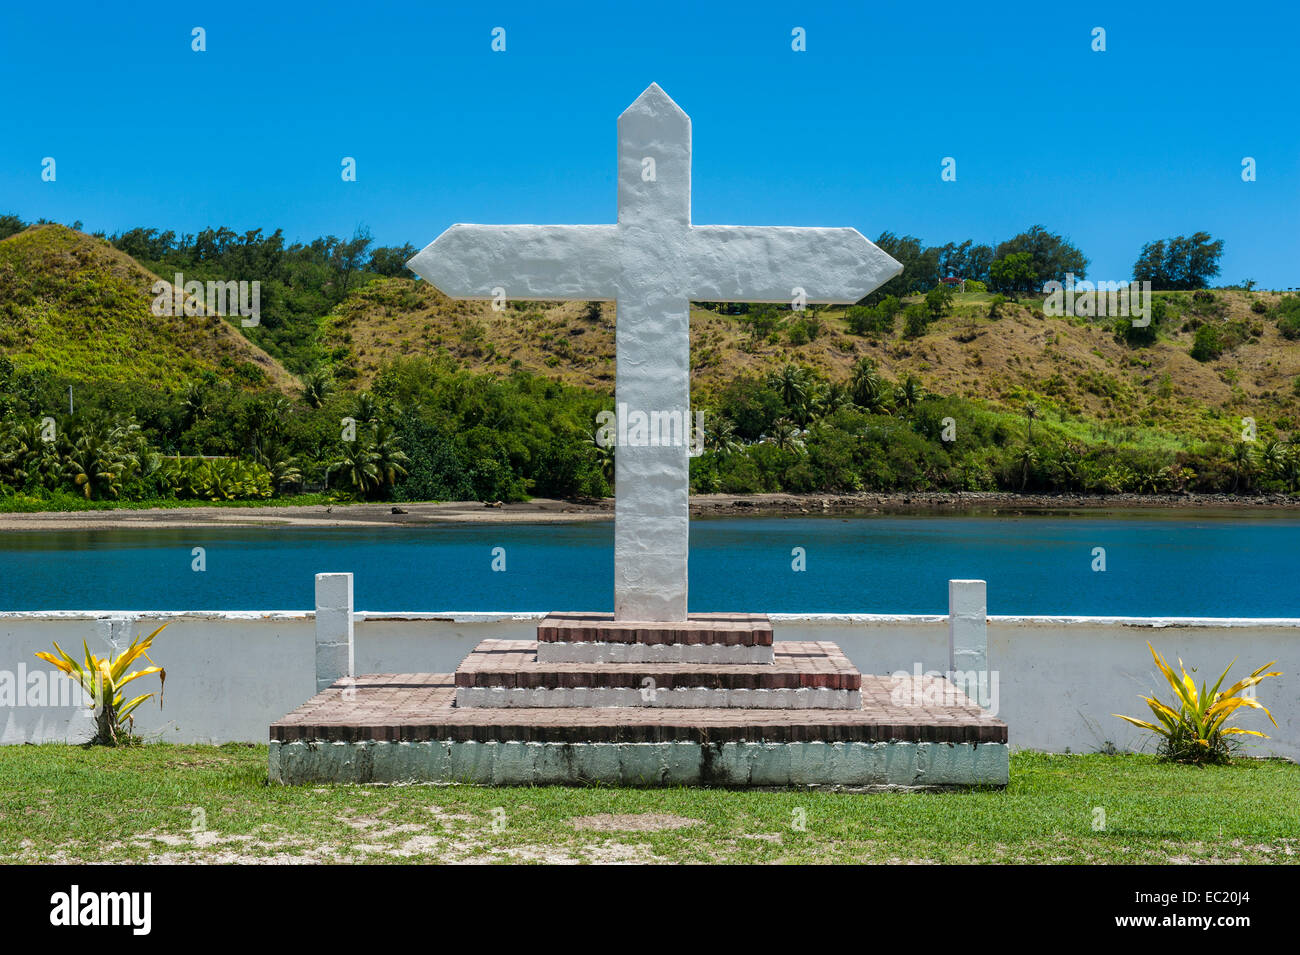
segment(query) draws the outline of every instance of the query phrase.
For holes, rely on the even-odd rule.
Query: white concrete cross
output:
[[[853,303],[899,273],[903,267],[854,229],[691,225],[690,216],[691,130],[689,117],[654,83],[618,119],[618,213],[616,225],[454,225],[410,260],[407,266],[450,297],[488,299],[500,288],[514,300],[613,300],[616,304],[616,402],[634,412],[678,413],[689,422],[689,305],[690,301]],[[689,512],[688,434],[675,446],[618,446],[615,455],[615,619],[683,622],[687,616]]]

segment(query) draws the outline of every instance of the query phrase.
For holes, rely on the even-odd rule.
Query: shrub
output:
[[[1227,313],[1227,303],[1209,291],[1198,290],[1193,293],[1190,311],[1198,315],[1211,318],[1216,317],[1223,318]]]
[[[806,315],[790,323],[788,336],[791,343],[796,346],[805,344],[818,338],[824,329],[824,324],[821,319],[813,315]]]
[[[1154,298],[1151,303],[1151,312],[1150,316],[1152,329],[1163,326],[1168,319],[1171,310],[1166,300],[1159,298]]]
[[[37,657],[50,663],[77,682],[89,698],[96,720],[96,733],[90,743],[101,745],[115,745],[121,742],[133,742],[133,712],[140,704],[153,697],[153,693],[144,694],[127,701],[121,690],[127,684],[139,678],[158,673],[160,678],[160,699],[166,676],[165,669],[154,665],[127,673],[127,667],[141,657],[153,664],[148,655],[153,639],[169,624],[164,624],[145,637],[136,637],[128,647],[114,658],[102,658],[91,653],[83,640],[84,659],[78,663],[55,643],[56,655],[46,652],[36,652]]]
[[[1254,300],[1251,305],[1251,311],[1257,314],[1265,314],[1268,310],[1266,303],[1261,300]]]
[[[929,290],[924,296],[924,305],[932,320],[936,320],[944,316],[950,308],[953,296],[951,288],[946,285],[940,284]]]
[[[1142,697],[1159,720],[1157,724],[1118,714],[1113,715],[1141,728],[1150,730],[1160,736],[1159,755],[1173,761],[1196,764],[1227,762],[1232,752],[1230,736],[1249,735],[1268,738],[1264,733],[1226,725],[1240,707],[1262,710],[1276,726],[1276,722],[1266,707],[1244,692],[1269,677],[1281,676],[1280,672],[1264,672],[1275,660],[1255,670],[1247,677],[1220,693],[1220,687],[1232,665],[1228,666],[1213,687],[1207,690],[1204,681],[1198,691],[1195,682],[1179,660],[1180,675],[1176,673],[1148,642],[1148,647],[1157,666],[1174,692],[1174,707],[1151,697]]]
[[[925,305],[919,304],[908,305],[904,313],[904,335],[909,338],[919,337],[925,333],[929,324],[930,316]]]
[[[166,458],[160,462],[159,478],[175,489],[176,497],[214,501],[228,501],[240,499],[269,499],[273,493],[272,474],[262,465],[255,462],[236,459],[219,459],[209,460],[189,458],[179,460]]]
[[[410,459],[406,473],[394,486],[393,499],[399,501],[464,500],[473,498],[474,490],[467,471],[451,440],[434,426],[419,419],[411,418],[403,421],[398,430],[398,436]]]
[[[1152,345],[1156,340],[1155,321],[1150,321],[1146,326],[1135,326],[1132,319],[1128,317],[1118,317],[1114,323],[1114,336],[1116,340],[1124,342],[1132,349]]]
[[[1218,331],[1214,325],[1201,325],[1196,331],[1191,352],[1192,357],[1199,361],[1204,362],[1216,359],[1223,353],[1224,346]]]
[[[742,318],[743,322],[748,325],[752,343],[756,344],[773,336],[783,320],[775,308],[770,306],[759,306]]]
[[[858,335],[880,334],[889,335],[893,333],[896,316],[902,308],[900,301],[894,296],[890,295],[874,306],[853,306],[846,311],[846,320],[851,331]]]
[[[1288,295],[1279,300],[1277,307],[1278,318],[1277,322],[1280,333],[1289,340],[1300,338],[1300,296],[1294,295]]]
[[[762,475],[757,465],[747,454],[730,455],[725,461],[719,462],[718,473],[720,488],[723,493],[736,494],[758,493],[764,490]]]

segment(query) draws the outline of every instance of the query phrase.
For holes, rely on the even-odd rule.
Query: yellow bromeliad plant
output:
[[[127,701],[121,688],[137,679],[157,673],[160,679],[159,698],[161,702],[166,673],[164,668],[154,665],[148,655],[153,639],[169,624],[164,624],[145,637],[137,636],[128,647],[114,658],[103,658],[91,653],[83,639],[84,658],[79,662],[68,655],[56,642],[54,648],[58,655],[41,651],[34,654],[77,681],[88,696],[96,718],[96,734],[91,742],[96,744],[113,745],[130,739],[133,726],[132,712],[143,702],[153,697],[154,693],[143,694]],[[141,656],[152,665],[128,673],[127,668]]]
[[[1179,658],[1179,674],[1147,643],[1156,664],[1174,692],[1173,706],[1151,697],[1143,697],[1159,721],[1155,723],[1117,714],[1113,715],[1141,728],[1151,730],[1161,738],[1159,754],[1174,761],[1193,763],[1222,763],[1229,759],[1233,747],[1229,737],[1247,735],[1269,738],[1263,732],[1226,725],[1242,707],[1261,710],[1277,725],[1268,709],[1244,692],[1266,678],[1280,676],[1280,672],[1264,672],[1277,661],[1263,665],[1221,693],[1220,688],[1235,660],[1230,663],[1213,687],[1207,688],[1204,681],[1199,689]]]

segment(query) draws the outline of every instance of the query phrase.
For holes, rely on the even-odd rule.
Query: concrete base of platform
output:
[[[945,680],[927,676],[907,677],[861,676],[861,704],[855,709],[778,709],[610,707],[524,709],[457,706],[451,674],[377,674],[335,683],[271,726],[269,774],[272,783],[471,783],[495,785],[600,784],[635,786],[680,785],[871,788],[1006,785],[1010,777],[1006,724],[989,715]]]
[[[735,787],[919,788],[980,785],[1005,786],[1009,780],[1009,755],[1006,743],[849,742],[597,743],[398,741],[365,740],[350,742],[304,741],[270,743],[270,780],[279,784],[440,782],[503,785],[605,784],[631,786],[711,785]]]

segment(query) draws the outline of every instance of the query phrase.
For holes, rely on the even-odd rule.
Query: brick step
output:
[[[574,663],[539,660],[539,644],[533,640],[484,640],[464,661],[455,674],[457,706],[505,708],[590,707],[622,707],[806,709],[858,709],[861,705],[861,676],[835,644],[826,642],[783,642],[775,648],[774,662],[730,664],[665,662]]]
[[[772,646],[773,632],[770,620],[765,614],[725,613],[691,614],[684,622],[617,621],[612,614],[590,613],[550,613],[542,620],[537,629],[538,643],[619,643],[751,646]]]
[[[701,709],[643,710],[633,713],[618,708],[520,709],[459,708],[454,703],[455,684],[453,674],[419,673],[411,674],[374,674],[337,682],[270,726],[270,739],[277,741],[447,741],[571,743],[752,742],[862,742],[1007,743],[1007,724],[984,711],[948,681],[933,676],[861,676],[862,705],[853,710],[767,710]]]
[[[612,614],[590,613],[551,613],[538,625],[538,661],[548,663],[633,663],[770,664],[774,663],[772,626],[768,616],[761,614],[729,613],[693,614],[684,622],[616,621]]]
[[[659,664],[674,663],[710,665],[770,665],[776,662],[772,645],[713,644],[613,642],[583,641],[579,642],[538,642],[538,661],[549,664],[570,663]]]

